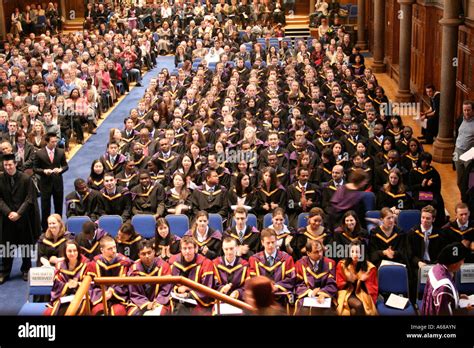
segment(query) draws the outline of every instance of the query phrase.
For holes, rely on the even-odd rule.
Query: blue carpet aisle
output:
[[[64,175],[64,189],[65,195],[73,190],[73,183],[76,178],[80,178],[87,179],[90,172],[90,166],[93,160],[98,158],[104,154],[109,134],[109,129],[113,127],[123,129],[123,119],[128,115],[130,110],[138,105],[138,101],[143,97],[145,91],[144,87],[138,87],[132,89],[130,93],[121,101],[111,113],[97,129],[97,134],[92,136],[78,151],[69,162],[69,169]],[[22,280],[20,271],[21,259],[16,258],[14,262],[10,280],[0,286],[0,315],[16,315],[27,299],[27,282]],[[174,67],[174,57],[160,57],[158,60],[158,66],[144,75],[142,85],[147,86],[151,78],[156,77],[161,69],[166,68],[171,72]]]
[[[109,134],[109,129],[115,127],[120,129],[124,128],[123,119],[128,116],[131,109],[138,107],[138,102],[143,96],[145,91],[144,87],[137,87],[132,90],[117,106],[113,111],[99,127],[96,134],[89,139],[69,162],[69,169],[64,175],[64,189],[65,195],[74,189],[73,183],[76,178],[82,178],[86,180],[90,173],[90,167],[93,160],[100,158],[105,152]],[[142,84],[146,87],[149,83],[151,78],[156,77],[162,68],[168,68],[170,73],[174,66],[174,57],[160,57],[156,68],[145,74]]]

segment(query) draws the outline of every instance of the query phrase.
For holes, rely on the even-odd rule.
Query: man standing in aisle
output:
[[[17,171],[14,154],[4,155],[3,160],[4,173],[0,175],[0,243],[7,251],[12,249],[5,246],[8,244],[17,246],[16,252],[22,246],[30,246],[22,251],[25,252],[30,251],[30,255],[22,254],[23,259],[21,270],[24,280],[28,280],[28,272],[31,267],[31,254],[34,245],[41,232],[40,228],[39,211],[36,198],[36,191],[31,177],[26,174]],[[0,269],[0,284],[2,284],[9,278],[13,263],[13,259],[10,254],[9,257],[3,257]]]
[[[46,146],[36,152],[33,169],[35,174],[40,175],[39,187],[41,194],[41,206],[42,226],[43,230],[47,230],[47,219],[51,213],[51,197],[53,197],[54,207],[54,212],[62,216],[63,210],[63,202],[64,194],[63,179],[62,175],[69,169],[64,150],[57,148],[58,139],[56,133],[49,133],[45,136]]]

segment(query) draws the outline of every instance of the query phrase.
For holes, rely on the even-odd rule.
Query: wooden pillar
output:
[[[363,50],[367,49],[367,44],[365,27],[366,22],[365,13],[365,0],[358,0],[357,3],[358,4],[357,9],[358,13],[357,22],[357,41],[356,45],[362,49]]]
[[[411,55],[412,31],[412,7],[416,0],[398,0],[400,7],[400,11],[398,16],[400,20],[399,58],[399,87],[396,96],[396,100],[400,102],[408,102],[412,101],[413,97],[410,90]]]
[[[386,68],[384,61],[384,47],[385,27],[386,23],[385,16],[385,4],[384,0],[374,0],[374,57],[374,61],[372,65],[372,70],[376,73],[380,73],[385,72]]]
[[[452,154],[454,150],[453,128],[454,124],[454,114],[456,95],[456,82],[457,64],[456,64],[458,49],[458,28],[462,21],[459,17],[460,9],[460,0],[445,0],[443,18],[438,22],[443,26],[442,39],[441,76],[441,84],[440,89],[441,95],[440,102],[439,131],[433,147],[433,160],[442,163],[450,163],[452,160]]]
[[[309,3],[309,10],[308,14],[310,14],[314,12],[315,0],[310,0]]]
[[[4,12],[3,1],[4,0],[0,0],[0,18],[4,19],[1,21],[0,22],[0,38],[4,40],[6,37],[7,32],[6,25],[6,17]]]
[[[61,15],[67,20],[69,20],[69,13],[67,13],[66,5],[65,4],[65,0],[60,0],[60,5],[59,3],[60,7]]]

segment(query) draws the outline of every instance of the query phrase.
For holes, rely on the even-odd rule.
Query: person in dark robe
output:
[[[245,282],[249,275],[248,272],[248,262],[237,255],[238,247],[237,241],[231,237],[225,237],[222,245],[223,255],[213,260],[216,279],[215,287],[218,291],[240,300],[243,300]]]
[[[156,221],[156,225],[155,236],[152,240],[154,244],[155,251],[157,256],[161,258],[162,260],[167,261],[174,255],[178,254],[180,249],[180,242],[179,242],[181,238],[171,233],[169,224],[165,218],[158,218]]]
[[[73,239],[73,235],[67,231],[64,222],[59,214],[51,214],[47,219],[48,228],[46,230],[38,239],[38,256],[37,265],[41,266],[45,263],[54,266],[60,261],[61,261],[60,256],[67,240]]]
[[[422,136],[418,138],[422,144],[432,144],[434,139],[438,134],[439,126],[440,108],[441,92],[437,91],[434,85],[427,85],[425,89],[427,95],[430,99],[430,108],[426,111],[420,113],[420,117],[422,121],[426,120],[427,125],[426,128],[422,128]]]
[[[433,226],[436,216],[436,210],[431,206],[427,206],[421,209],[421,219],[420,224],[415,226],[409,231],[407,236],[410,266],[408,269],[410,278],[410,296],[413,302],[416,300],[418,275],[420,269],[427,265],[436,263],[440,252],[446,244],[442,237],[441,230]]]
[[[267,167],[263,169],[259,187],[256,192],[257,200],[257,205],[255,211],[259,216],[259,218],[263,218],[263,216],[278,207],[285,207],[287,200],[287,193],[284,187],[280,183],[277,177],[277,174],[274,168],[270,167]]]
[[[406,236],[395,224],[395,216],[389,208],[385,207],[380,211],[382,224],[372,229],[370,233],[369,246],[369,260],[377,267],[379,267],[382,261],[385,260],[404,264],[408,266],[408,257],[406,241]]]
[[[69,300],[64,302],[63,297],[68,296],[75,295],[81,283],[86,275],[87,267],[89,260],[81,251],[81,249],[77,242],[73,240],[68,240],[60,256],[64,259],[57,263],[56,266],[54,280],[51,295],[51,299],[43,315],[56,316],[60,316],[65,314],[70,304]],[[86,302],[82,301],[77,314],[80,315],[84,313]]]
[[[82,227],[82,231],[75,237],[75,239],[79,246],[82,254],[89,259],[93,259],[97,255],[100,253],[100,249],[99,245],[102,238],[108,235],[107,232],[100,228],[97,228],[97,225],[93,221],[89,221],[84,223]]]
[[[182,276],[195,281],[203,285],[214,288],[214,271],[212,261],[198,253],[198,246],[195,240],[190,236],[184,236],[180,242],[180,246],[181,250],[180,254],[171,257],[169,263],[171,267],[171,276]],[[191,289],[184,285],[178,284],[174,286],[172,293],[171,304],[174,314],[191,314],[195,315],[204,314],[209,314],[214,301],[211,297],[201,292]],[[184,300],[194,300],[195,304]]]
[[[308,240],[306,247],[306,255],[296,262],[295,266],[297,279],[296,277],[295,296],[296,296],[295,305],[295,313],[304,314],[327,314],[325,315],[335,314],[336,297],[337,293],[336,276],[336,265],[335,261],[324,256],[324,246],[321,240]],[[318,303],[322,303],[326,298],[331,298],[331,307],[326,309],[307,307],[303,307],[304,297],[317,298]]]
[[[461,202],[455,205],[455,220],[450,222],[443,227],[442,232],[443,239],[445,239],[447,243],[460,242],[464,244],[471,252],[466,259],[466,263],[474,263],[474,220],[470,220],[470,210],[467,204]]]
[[[179,160],[180,158],[179,154],[172,150],[170,142],[168,138],[163,138],[159,140],[159,151],[152,156],[151,160],[157,167],[161,171],[168,175],[174,172],[178,167]]]
[[[436,224],[438,228],[445,224],[446,220],[444,200],[441,194],[441,177],[438,171],[431,165],[432,159],[432,155],[426,151],[420,154],[417,167],[412,169],[409,174],[409,184],[414,202],[414,209],[420,209],[428,205],[432,205],[437,211]]]
[[[324,211],[320,208],[316,207],[311,209],[307,218],[308,223],[306,227],[300,228],[292,237],[286,250],[296,260],[298,260],[306,254],[305,248],[308,240],[321,240],[325,246],[331,243],[333,239],[333,234],[328,228],[324,226],[324,222],[325,216]]]
[[[309,169],[300,166],[297,171],[298,180],[287,188],[288,207],[287,212],[288,212],[290,224],[293,228],[297,228],[298,215],[304,212],[308,212],[314,207],[321,206],[321,195],[317,185],[308,182],[310,175]]]
[[[172,283],[164,284],[135,284],[129,285],[129,304],[127,314],[136,316],[145,314],[149,311],[159,312],[159,316],[165,314],[169,311],[169,295],[172,288]],[[149,240],[140,242],[138,246],[139,254],[139,259],[133,264],[128,273],[128,277],[154,277],[167,276],[171,273],[169,264],[160,258],[156,257],[153,241]]]
[[[221,252],[222,236],[222,232],[214,229],[209,226],[209,214],[205,211],[199,211],[195,217],[194,223],[190,230],[184,234],[193,238],[198,247],[198,252],[207,258],[211,260],[217,257]]]
[[[105,172],[104,167],[102,163],[99,159],[97,159],[92,162],[90,174],[87,180],[87,184],[89,188],[99,191],[104,188],[104,178]]]
[[[234,212],[233,218],[235,222],[235,225],[229,228],[223,235],[224,238],[229,237],[234,239],[237,243],[237,255],[242,258],[246,260],[251,256],[258,252],[260,248],[260,235],[258,230],[254,227],[247,224],[248,219],[248,215],[246,209],[238,206]]]
[[[133,261],[136,261],[138,258],[139,248],[138,250],[139,242],[143,240],[142,236],[136,232],[134,226],[129,222],[125,222],[120,228],[115,239],[117,246],[117,252],[129,258]]]
[[[100,160],[103,165],[105,172],[112,172],[116,174],[120,173],[125,165],[126,159],[124,155],[119,153],[119,144],[114,141],[112,141],[107,144],[107,152],[102,156],[101,156]]]
[[[124,165],[122,171],[115,176],[117,180],[117,186],[121,186],[126,188],[130,190],[135,187],[139,184],[139,173],[133,160],[127,160]]]
[[[117,182],[112,172],[104,174],[104,188],[100,192],[99,201],[97,207],[97,216],[108,215],[120,215],[123,221],[125,222],[129,220],[131,216],[131,199],[130,192],[126,188],[117,186]]]
[[[367,230],[361,227],[357,214],[354,211],[350,210],[343,215],[341,225],[336,228],[334,232],[333,238],[334,242],[333,246],[337,249],[339,246],[345,250],[346,246],[347,246],[356,241],[360,241],[366,248],[368,244],[369,235]],[[343,257],[336,255],[331,256],[336,262],[340,261]]]
[[[224,187],[219,185],[219,178],[217,172],[213,170],[209,170],[206,174],[206,179],[205,183],[194,190],[191,196],[191,201],[193,208],[193,213],[196,214],[200,211],[204,210],[211,214],[212,213],[217,213],[222,216],[223,220],[227,218],[228,211],[227,206],[227,189]]]
[[[454,277],[454,273],[460,271],[466,257],[470,252],[461,242],[455,242],[445,246],[441,251],[438,257],[438,262],[428,273],[428,277],[423,296],[421,311],[422,315],[445,315],[466,314],[464,310],[461,310],[459,303],[460,299],[466,297],[466,295],[459,295]],[[468,305],[467,309],[472,310],[472,305]]]
[[[132,203],[132,215],[141,214],[152,214],[157,218],[163,216],[165,205],[165,192],[163,186],[159,183],[152,184],[150,174],[145,170],[140,170],[139,175],[139,185],[138,185],[131,189]]]
[[[97,277],[121,277],[126,275],[133,262],[124,255],[117,253],[117,247],[113,237],[105,236],[100,243],[101,254],[96,256],[88,265],[87,274],[94,278]],[[111,285],[106,287],[107,311],[108,315],[126,315],[126,310],[128,295],[128,287],[123,285]],[[91,315],[98,315],[105,314],[101,286],[97,284],[92,284],[89,290],[89,294],[92,308]]]
[[[98,220],[96,215],[95,215],[99,198],[99,192],[93,189],[90,189],[84,179],[79,178],[74,181],[74,191],[66,195],[65,199],[66,211],[66,215],[68,218],[72,216],[86,216],[90,217],[92,221]]]
[[[293,294],[296,276],[293,258],[287,253],[277,249],[277,237],[275,232],[271,229],[263,229],[260,236],[262,245],[264,250],[250,257],[249,262],[250,272],[250,276],[253,277],[260,275],[268,277],[272,281],[273,287],[273,293],[276,297],[276,301],[286,308],[288,314],[289,306],[293,301]]]
[[[401,171],[397,168],[394,168],[389,171],[388,178],[387,182],[383,186],[377,194],[376,198],[377,208],[381,209],[384,207],[389,207],[394,212],[398,215],[401,210],[405,210],[413,208],[413,200],[403,182],[403,176]]]
[[[19,246],[28,245],[32,248],[40,233],[41,229],[40,218],[36,195],[36,191],[31,177],[16,170],[15,155],[4,155],[2,161],[4,173],[0,175],[0,242],[3,247],[8,243]],[[9,278],[13,263],[13,258],[3,257],[0,272],[0,284],[2,284]],[[31,266],[31,259],[32,255],[22,255],[23,259],[21,269],[24,281],[28,279],[28,272]]]
[[[344,176],[344,170],[343,166],[339,165],[334,165],[330,174],[331,178],[328,182],[320,186],[322,190],[322,207],[327,213],[331,205],[331,199],[339,187],[343,186],[347,183]]]

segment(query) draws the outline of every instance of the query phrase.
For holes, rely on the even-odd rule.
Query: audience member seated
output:
[[[377,268],[367,258],[365,251],[365,247],[358,241],[350,244],[350,256],[338,262],[336,272],[336,279],[338,291],[338,304],[337,311],[339,315],[348,315],[352,316],[369,315],[377,315],[377,310],[375,306],[378,295],[378,289]]]
[[[64,297],[76,295],[75,294],[84,278],[87,274],[87,267],[89,260],[82,252],[77,242],[73,240],[67,240],[61,253],[62,260],[56,264],[55,274],[52,291],[51,292],[51,299],[44,313],[44,315],[56,316],[65,314],[70,304],[70,301],[64,301]],[[86,305],[87,305],[84,299],[79,306],[78,315],[84,313]]]
[[[380,210],[381,218],[381,225],[374,228],[370,231],[370,235],[368,253],[369,260],[378,268],[383,260],[405,264],[403,265],[408,265],[408,252],[406,240],[406,235],[396,225],[395,216],[389,207],[385,207]]]
[[[197,252],[202,255],[211,260],[217,257],[221,252],[222,236],[222,232],[214,229],[209,226],[209,214],[205,211],[199,211],[195,216],[193,225],[189,231],[187,231],[185,235],[191,237],[194,241],[197,246]]]
[[[66,231],[66,227],[59,214],[52,214],[47,219],[47,223],[48,227],[44,233],[38,238],[38,266],[41,266],[43,263],[48,264],[48,263],[54,266],[63,259],[60,255],[65,246],[66,241],[73,238],[72,234]]]

